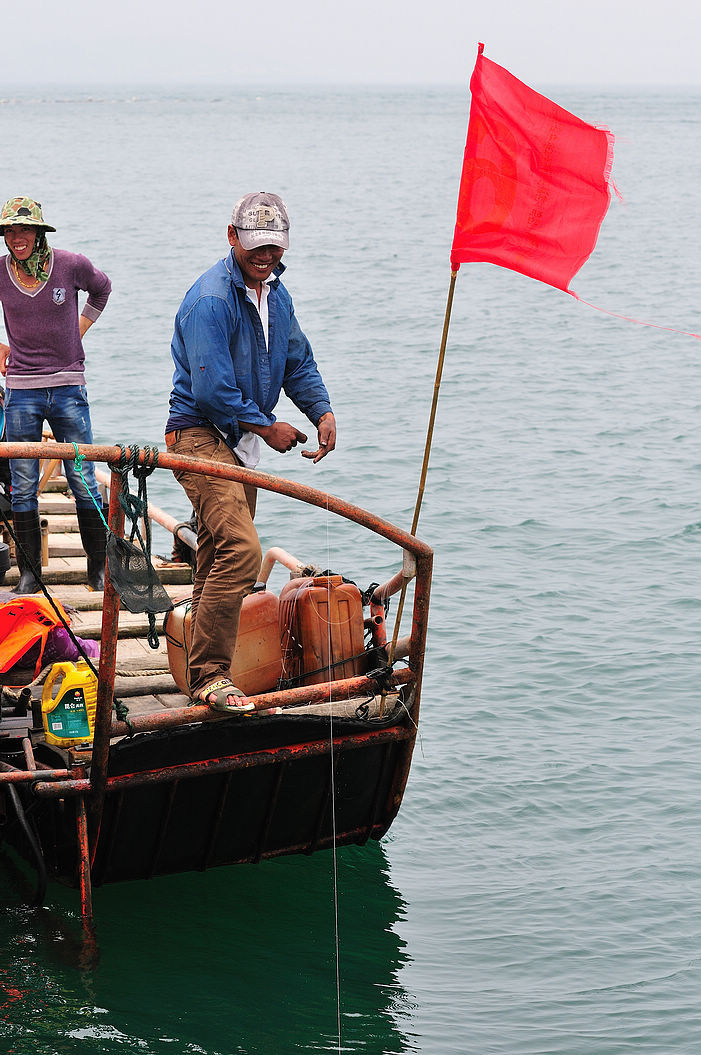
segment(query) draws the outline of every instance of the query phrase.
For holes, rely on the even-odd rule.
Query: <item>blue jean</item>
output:
[[[6,438],[8,442],[41,442],[43,421],[48,423],[57,442],[73,442],[84,444],[93,443],[90,415],[86,387],[77,385],[35,389],[7,389],[5,404]],[[12,509],[19,512],[36,510],[38,506],[39,459],[12,459],[10,463],[12,488]],[[74,494],[77,508],[93,508],[89,491],[101,507],[101,500],[92,462],[83,462],[82,471],[88,486],[87,490],[73,461],[64,461],[65,476]]]

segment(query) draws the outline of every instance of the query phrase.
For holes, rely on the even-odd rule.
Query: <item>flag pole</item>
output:
[[[449,288],[442,335],[435,377],[433,395],[418,491],[410,534],[415,536],[418,524],[426,482],[439,394],[444,364],[455,285],[459,267],[459,263],[451,272]],[[388,661],[391,667],[394,658],[408,582],[405,578],[400,594],[392,639],[389,651]],[[384,709],[384,693],[383,691],[380,714]]]
[[[451,270],[451,276],[441,341],[434,385],[432,405],[430,415],[419,487],[410,534],[415,535],[418,524],[427,475],[441,381],[444,363],[455,286],[458,270]]]

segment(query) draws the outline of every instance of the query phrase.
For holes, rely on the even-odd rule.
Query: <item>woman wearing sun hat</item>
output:
[[[0,293],[8,344],[0,343],[0,373],[6,375],[6,438],[8,442],[40,442],[43,424],[46,420],[57,442],[92,443],[92,431],[85,382],[82,338],[104,309],[111,290],[110,279],[82,255],[49,247],[45,234],[56,230],[44,221],[41,204],[27,197],[9,199],[0,210],[0,230],[10,253],[0,259]],[[15,593],[34,593],[40,588],[32,568],[41,568],[41,540],[38,507],[39,462],[35,458],[11,461],[13,522],[18,539],[17,558],[21,574]],[[66,477],[74,495],[81,536],[88,559],[88,586],[98,590],[104,587],[105,529],[92,497],[102,505],[92,463],[83,463],[82,471],[88,490],[72,462],[64,462]],[[78,291],[88,292],[87,300],[79,315]]]

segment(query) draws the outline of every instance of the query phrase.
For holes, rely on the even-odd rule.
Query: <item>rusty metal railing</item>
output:
[[[392,673],[392,685],[411,684],[413,693],[412,719],[417,722],[427,629],[433,551],[426,543],[374,514],[334,496],[297,482],[240,467],[159,452],[157,466],[159,470],[181,470],[246,483],[316,506],[355,523],[394,543],[414,559],[408,562],[415,570],[415,590],[407,668]],[[111,737],[127,734],[126,724],[112,720],[120,599],[106,571],[102,613],[101,648],[92,759],[89,779],[73,780],[74,772],[42,769],[26,772],[0,770],[0,782],[33,783],[38,793],[55,797],[59,786],[70,780],[72,793],[80,792],[81,804],[78,814],[80,846],[87,844],[83,799],[88,803],[87,820],[91,861],[98,841],[106,790]],[[323,699],[343,699],[366,691],[375,684],[368,677],[358,676],[325,684],[277,691],[251,697],[258,711]],[[77,454],[87,461],[107,464],[112,472],[108,521],[110,530],[117,536],[123,536],[124,514],[119,498],[121,479],[117,468],[131,462],[132,449],[114,446],[78,445]],[[155,730],[222,718],[204,705],[137,717],[131,721],[132,731]],[[43,442],[39,443],[0,443],[0,458],[32,458],[74,461],[77,449],[72,443]],[[89,870],[81,857],[81,892],[85,901],[89,901]],[[409,751],[401,784],[405,784],[411,755]],[[139,449],[136,459],[141,465],[147,455]]]

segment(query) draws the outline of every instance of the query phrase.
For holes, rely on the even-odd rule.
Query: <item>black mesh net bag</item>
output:
[[[126,517],[132,522],[130,539],[121,538],[109,531],[106,546],[107,565],[111,581],[125,607],[132,613],[147,613],[149,622],[148,642],[152,648],[157,649],[159,644],[155,626],[155,614],[170,611],[172,603],[151,563],[151,537],[146,488],[146,478],[157,466],[158,448],[144,447],[143,463],[139,465],[139,448],[135,444],[131,446],[129,459],[126,455],[126,448],[120,444],[120,463],[117,469],[122,478],[122,488],[119,498]],[[130,467],[139,484],[138,497],[130,493],[128,477]],[[140,518],[145,526],[145,542],[141,537],[138,526]],[[134,537],[138,540],[139,546],[134,544]]]
[[[125,607],[132,613],[164,613],[172,607],[172,603],[150,561],[141,549],[126,539],[118,537],[110,532],[106,545],[107,559],[110,578]]]

